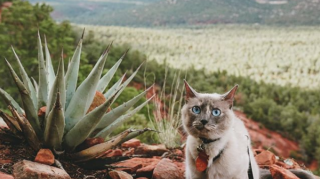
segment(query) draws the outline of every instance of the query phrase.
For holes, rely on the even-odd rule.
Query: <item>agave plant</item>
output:
[[[7,60],[6,61],[12,77],[21,95],[22,107],[6,92],[0,88],[0,94],[9,107],[12,116],[0,111],[0,115],[8,125],[12,134],[19,136],[24,136],[32,148],[37,151],[43,146],[50,148],[54,151],[66,151],[73,160],[81,162],[90,160],[99,157],[107,150],[126,140],[134,137],[150,129],[138,130],[127,130],[105,142],[90,147],[81,151],[74,150],[89,137],[100,137],[104,139],[116,128],[146,105],[152,98],[147,99],[147,100],[132,110],[133,106],[150,90],[150,88],[123,104],[111,110],[110,107],[125,88],[135,76],[140,67],[129,77],[124,82],[124,76],[114,84],[106,91],[109,84],[116,72],[126,53],[122,56],[106,74],[102,76],[102,73],[111,44],[101,55],[91,72],[81,84],[77,87],[77,83],[80,61],[80,56],[82,47],[83,35],[80,40],[68,66],[66,73],[62,56],[59,62],[58,70],[55,75],[47,43],[45,38],[44,54],[39,31],[38,33],[38,48],[39,78],[38,82],[28,76],[20,60],[13,47],[12,48],[17,63],[19,67],[20,77],[15,71]],[[94,100],[96,93],[100,93],[105,98],[102,104],[96,105],[93,110],[88,110]],[[39,108],[46,113],[38,116]]]

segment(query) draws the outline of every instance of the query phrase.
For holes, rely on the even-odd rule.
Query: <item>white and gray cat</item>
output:
[[[260,170],[252,153],[249,135],[242,121],[236,117],[232,109],[234,97],[236,91],[239,85],[237,85],[225,94],[217,94],[197,93],[185,80],[186,98],[186,103],[181,110],[182,114],[182,121],[184,128],[188,134],[186,145],[186,179],[272,179],[270,172],[267,170]],[[313,179],[314,177],[306,172],[301,170],[291,171],[302,179]],[[200,169],[204,167],[203,171]],[[208,161],[203,161],[204,159]]]

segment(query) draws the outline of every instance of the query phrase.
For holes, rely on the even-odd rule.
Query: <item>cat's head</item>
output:
[[[210,139],[217,138],[223,136],[225,132],[229,130],[232,126],[235,116],[232,110],[233,102],[235,93],[238,87],[238,84],[234,87],[228,92],[224,94],[219,94],[215,93],[211,94],[205,93],[198,93],[185,81],[186,96],[185,94],[186,103],[182,109],[182,122],[184,127],[188,134],[193,136],[197,138],[201,137]]]

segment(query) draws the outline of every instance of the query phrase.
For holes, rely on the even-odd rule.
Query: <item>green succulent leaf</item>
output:
[[[115,91],[119,91],[122,82],[123,82],[125,75],[126,77],[126,72],[111,88],[107,91],[104,95],[106,99],[109,98],[110,98],[110,97]]]
[[[9,62],[6,60],[7,65],[10,71],[12,77],[20,93],[22,99],[23,105],[27,118],[34,129],[39,136],[41,134],[40,125],[37,114],[37,112],[33,104],[30,94],[26,88],[23,83],[19,78],[16,73],[13,69]]]
[[[113,104],[113,103],[123,91],[126,87],[132,80],[135,76],[143,64],[143,62],[130,77],[122,84],[120,86],[121,89],[114,98],[111,104]]]
[[[22,130],[17,120],[14,118],[8,115],[2,111],[0,109],[0,116],[8,126],[10,130],[11,131],[15,134],[18,135],[21,131],[22,133]]]
[[[99,80],[97,91],[99,91],[103,93],[111,80],[116,72],[118,68],[121,63],[127,52],[126,52],[108,72]]]
[[[101,76],[106,59],[109,49],[110,45],[101,56],[100,58],[88,76],[81,84],[73,96],[66,111],[66,131],[68,131],[84,116],[91,104],[94,98],[98,83]]]
[[[76,90],[77,83],[78,77],[79,68],[80,64],[80,58],[81,54],[84,32],[83,30],[82,38],[80,39],[76,49],[71,60],[68,64],[68,69],[66,73],[65,79],[66,87],[66,108],[67,108]]]
[[[70,155],[71,159],[72,159],[77,162],[82,162],[90,160],[98,157],[105,153],[105,151],[106,151],[118,145],[122,140],[124,138],[130,133],[133,132],[130,130],[126,130],[112,139],[106,142],[99,144],[93,146],[89,148],[76,153]]]
[[[61,56],[61,59],[59,63],[57,75],[54,81],[52,88],[51,88],[49,97],[46,109],[46,116],[48,116],[49,112],[52,110],[54,105],[56,101],[58,91],[60,94],[60,98],[61,106],[64,110],[65,108],[66,94],[65,89],[64,72],[64,68],[63,53]]]
[[[127,119],[131,117],[145,106],[154,96],[152,96],[146,101],[134,109],[125,114],[121,116],[117,119],[111,124],[109,125],[104,129],[97,134],[96,135],[95,137],[98,137],[105,138],[111,133],[118,127],[124,123]]]
[[[37,83],[34,78],[31,77],[31,79],[33,83],[35,90],[36,91],[38,91],[39,87]]]
[[[46,36],[44,36],[45,44],[45,49],[46,65],[47,76],[48,84],[48,89],[52,88],[52,86],[54,82],[55,78],[55,74],[54,69],[53,67],[51,58],[47,43]]]
[[[0,94],[5,102],[6,102],[7,105],[11,105],[15,108],[16,108],[19,114],[22,115],[25,113],[23,111],[17,102],[5,91],[1,88],[0,89]]]
[[[147,128],[140,130],[136,130],[132,129],[132,132],[129,134],[124,138],[122,140],[120,143],[120,144],[129,140],[135,138],[140,135],[144,133],[149,131],[156,132],[158,132],[154,130],[149,128]]]
[[[54,105],[52,109],[49,113],[46,119],[45,129],[44,134],[44,142],[45,146],[58,150],[61,150],[61,146],[63,138],[65,124],[64,113],[63,107],[60,99],[60,94],[59,92],[54,96],[56,96]],[[60,74],[58,74],[57,79],[59,75]]]
[[[30,124],[28,120],[23,116],[20,116],[15,109],[11,106],[9,106],[9,108],[11,112],[14,117],[18,122],[24,134],[24,136],[32,148],[36,151],[37,151],[41,148],[40,146],[40,142],[34,129]]]
[[[102,117],[110,106],[110,101],[113,99],[106,99],[106,101],[101,105],[97,107],[92,111],[82,118],[66,135],[64,141],[64,145],[67,150],[72,151],[88,137],[89,137],[91,133],[95,128],[97,124],[98,124]]]
[[[117,107],[113,109],[103,116],[101,120],[98,124],[95,130],[95,134],[96,133],[107,127],[132,107],[142,98],[146,95],[147,92],[151,90],[153,86],[151,86],[146,90],[130,100]]]
[[[37,108],[37,96],[36,91],[34,87],[31,82],[31,81],[26,72],[20,60],[13,47],[12,45],[11,47],[13,52],[16,58],[15,59],[17,60],[20,72],[21,78],[22,76],[22,80],[24,84],[29,92],[31,96],[31,98],[35,107]]]
[[[38,30],[38,54],[39,72],[39,81],[38,98],[38,108],[40,108],[46,104],[48,96],[48,89],[47,74],[44,59],[44,57],[40,34]]]

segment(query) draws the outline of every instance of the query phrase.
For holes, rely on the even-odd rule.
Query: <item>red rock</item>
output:
[[[116,163],[113,165],[117,166],[126,167],[124,168],[118,168],[117,170],[125,171],[132,174],[137,172],[137,170],[150,165],[151,163],[155,162],[159,162],[160,160],[159,158],[155,157],[153,158],[133,158]]]
[[[160,159],[155,159],[157,160],[149,161],[151,162],[147,164],[149,165],[144,166],[144,167],[137,170],[136,175],[140,177],[140,176],[142,177],[146,177],[151,178],[154,170],[157,164],[159,163]]]
[[[264,150],[262,151],[255,156],[255,158],[257,162],[257,164],[261,167],[267,167],[276,163],[276,158],[274,154],[268,151]]]
[[[129,148],[130,147],[135,148],[139,146],[140,146],[141,143],[140,140],[136,139],[132,139],[130,140],[129,140],[123,143],[121,146],[125,148]]]
[[[106,100],[106,99],[102,93],[98,91],[96,91],[94,98],[87,112],[88,113],[95,109],[97,107],[103,104]]]
[[[54,167],[47,165],[34,162],[25,160],[24,160],[14,164],[13,169],[13,175],[15,179],[63,179],[71,179],[71,177],[63,170],[59,168]]]
[[[46,106],[44,106],[40,108],[38,112],[38,116],[41,117],[45,115],[46,111]]]
[[[273,178],[274,179],[299,179],[298,177],[288,170],[285,170],[287,169],[281,167],[274,164],[275,165],[271,165],[269,169],[270,169],[271,174]]]
[[[183,179],[184,177],[183,173],[181,173],[177,166],[169,159],[165,158],[159,162],[154,170],[153,174],[152,179]]]
[[[0,179],[13,179],[15,178],[11,175],[4,173],[0,172]]]
[[[180,172],[184,174],[185,172],[185,164],[186,163],[182,162],[173,161],[174,164],[176,164],[180,171]]]
[[[263,149],[262,149],[253,149],[253,153],[255,157],[257,155],[264,151]]]
[[[157,145],[151,145],[144,144],[140,145],[140,146],[136,148],[135,153],[136,154],[144,154],[154,156],[160,156],[164,153],[168,151],[165,146],[166,145],[161,144]]]
[[[135,150],[134,148],[131,148],[129,149],[122,154],[125,156],[132,156],[134,154]]]
[[[40,163],[50,165],[54,164],[55,157],[54,156],[51,150],[49,149],[40,149],[38,152],[34,161]]]
[[[8,159],[7,160],[1,159],[0,160],[0,164],[3,164],[1,165],[6,164],[12,163],[12,160]]]
[[[179,149],[175,149],[174,154],[178,156],[184,156],[183,152]]]
[[[108,152],[105,156],[104,154],[103,158],[107,157],[111,157],[122,156],[122,150],[118,149],[114,150],[111,150],[111,152]]]
[[[122,171],[112,170],[114,171],[110,171],[109,174],[112,179],[133,179],[133,177],[127,173]]]

